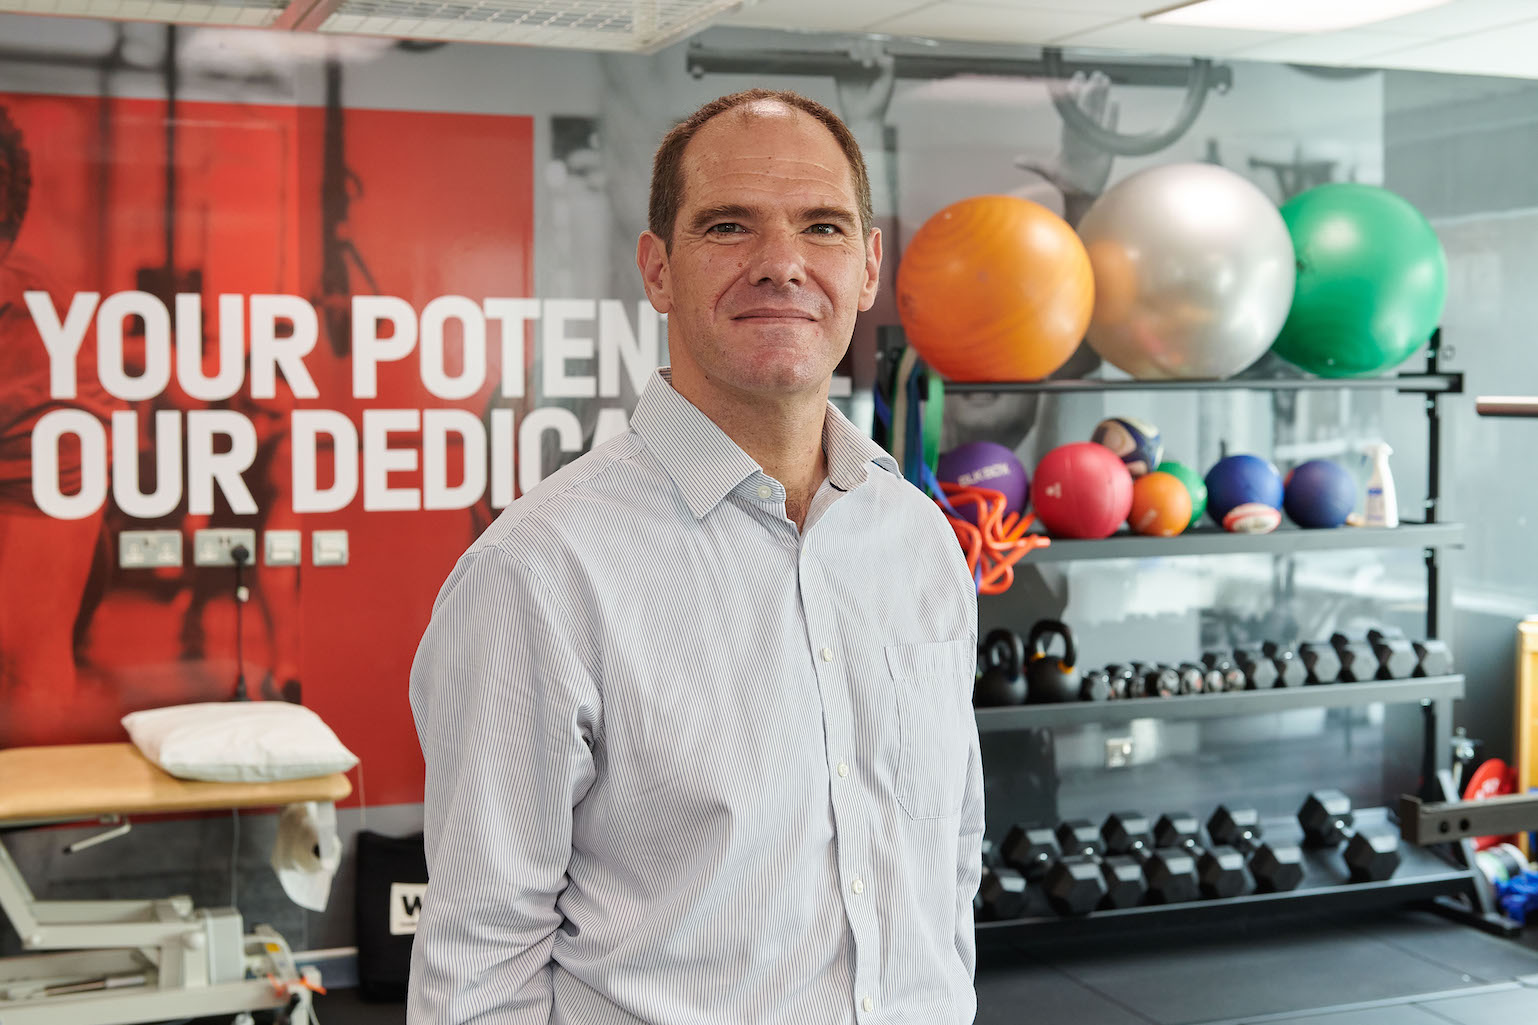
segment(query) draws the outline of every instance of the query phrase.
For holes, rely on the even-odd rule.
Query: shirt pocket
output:
[[[968,761],[970,706],[962,697],[970,694],[976,663],[975,649],[967,639],[885,646],[886,661],[892,680],[899,732],[898,764],[895,778],[897,799],[912,819],[926,819],[958,816],[964,797]]]

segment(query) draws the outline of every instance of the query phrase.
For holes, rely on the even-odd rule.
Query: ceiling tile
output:
[[[1538,77],[1538,61],[1534,55],[1538,48],[1538,19],[1440,41],[1394,50],[1374,57],[1374,63],[1383,66],[1458,73],[1526,77]]]
[[[1309,64],[1370,64],[1372,56],[1422,43],[1423,39],[1416,36],[1355,29],[1315,35],[1302,34],[1233,50],[1229,54],[1234,58]]]
[[[1107,25],[1116,21],[1116,16],[1078,11],[1045,9],[1018,4],[1009,7],[968,2],[943,2],[876,23],[871,29],[883,33],[981,42],[1038,44],[1051,42],[1064,36]]]
[[[1532,18],[1538,15],[1533,0],[1456,0],[1452,3],[1375,23],[1370,26],[1371,30],[1418,35],[1433,40],[1487,29]]]
[[[714,24],[735,27],[752,27],[839,32],[862,31],[872,24],[897,14],[935,5],[935,0],[759,0],[734,13],[719,19]]]
[[[973,5],[1025,10],[1034,9],[1065,10],[1132,17],[1161,10],[1174,5],[1179,0],[967,0]]]
[[[1131,18],[1112,25],[1065,37],[1062,41],[1073,46],[1102,47],[1157,53],[1198,54],[1228,54],[1240,48],[1290,37],[1287,33],[1155,24]]]

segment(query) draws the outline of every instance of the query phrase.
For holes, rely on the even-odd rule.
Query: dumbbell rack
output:
[[[1050,380],[1031,382],[946,382],[946,393],[1026,392],[1047,395],[1120,392],[1372,390],[1425,395],[1428,445],[1425,521],[1403,521],[1397,528],[1281,529],[1269,534],[1247,535],[1199,527],[1172,538],[1145,537],[1123,532],[1102,540],[1058,540],[1028,556],[1035,562],[1241,554],[1276,554],[1372,548],[1423,549],[1427,574],[1426,638],[1448,639],[1453,620],[1451,592],[1444,584],[1445,550],[1463,546],[1463,525],[1438,521],[1443,490],[1441,396],[1464,393],[1463,374],[1440,369],[1441,330],[1430,338],[1425,371],[1368,378],[1242,377],[1218,381]],[[1464,677],[1450,676],[1312,686],[1192,696],[981,709],[975,712],[980,733],[1125,723],[1148,718],[1194,719],[1275,713],[1306,708],[1385,706],[1384,804],[1393,806],[1402,792],[1430,801],[1456,800],[1451,780],[1453,702],[1464,695]],[[1296,913],[1426,901],[1446,913],[1493,932],[1510,934],[1514,926],[1496,912],[1489,885],[1474,864],[1472,846],[1467,840],[1434,848],[1402,844],[1403,864],[1389,881],[1351,884],[1335,851],[1305,851],[1306,877],[1299,889],[1288,892],[1096,912],[1083,918],[1058,918],[1043,907],[1029,918],[977,924],[978,939],[1026,943],[1230,918],[1271,910]],[[900,326],[878,329],[877,380],[881,380],[906,342]],[[1387,807],[1357,809],[1358,821],[1393,829],[1393,818]],[[1284,839],[1301,835],[1296,820],[1267,820],[1267,837]]]
[[[1232,898],[1102,911],[1080,918],[1061,918],[1050,912],[1038,892],[1030,916],[1003,922],[978,922],[978,940],[1036,943],[1125,932],[1128,928],[1185,926],[1267,912],[1304,913],[1334,911],[1469,896],[1480,913],[1458,916],[1501,933],[1510,932],[1501,919],[1487,917],[1481,898],[1485,883],[1463,854],[1444,855],[1437,850],[1401,844],[1402,864],[1393,877],[1382,882],[1351,883],[1336,849],[1304,850],[1305,881],[1297,890],[1281,893],[1251,893]],[[1465,680],[1460,674],[1435,677],[1298,687],[1165,698],[1147,698],[979,709],[974,712],[980,733],[1122,724],[1145,719],[1196,719],[1277,713],[1308,708],[1342,708],[1378,705],[1436,710],[1464,696]],[[1302,832],[1295,819],[1267,818],[1264,823],[1267,840],[1298,842]],[[1395,830],[1386,807],[1355,809],[1359,826]],[[1452,914],[1454,905],[1436,905]]]

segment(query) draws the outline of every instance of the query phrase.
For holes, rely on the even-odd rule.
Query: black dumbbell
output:
[[[1246,887],[1243,856],[1234,848],[1221,845],[1203,848],[1200,841],[1200,824],[1195,815],[1187,812],[1165,813],[1157,822],[1153,834],[1157,848],[1174,848],[1184,850],[1196,860],[1199,887],[1203,896],[1213,900],[1238,896]]]
[[[1379,661],[1372,647],[1364,637],[1354,637],[1344,632],[1336,631],[1329,640],[1340,661],[1341,666],[1338,679],[1342,682],[1363,682],[1378,678]]]
[[[1020,873],[1028,880],[1034,882],[1040,881],[1062,853],[1052,828],[1044,825],[1017,825],[1011,827],[1006,833],[998,848],[998,860],[1004,865]]]
[[[1307,643],[1300,646],[1300,658],[1306,670],[1306,684],[1332,684],[1339,681],[1341,669],[1340,658],[1334,647],[1327,643]]]
[[[1202,655],[1202,664],[1209,670],[1208,681],[1210,691],[1227,692],[1243,690],[1247,688],[1247,680],[1243,672],[1235,664],[1229,652],[1221,651],[1208,651]],[[1213,673],[1219,674],[1218,681],[1222,685],[1215,687]]]
[[[1282,892],[1296,889],[1302,882],[1304,873],[1301,848],[1294,844],[1273,844],[1262,839],[1262,828],[1257,810],[1253,808],[1230,808],[1220,805],[1209,819],[1207,825],[1208,833],[1214,843],[1232,847],[1248,857],[1248,867],[1259,892]]]
[[[1396,628],[1374,628],[1367,632],[1366,638],[1379,662],[1378,679],[1405,679],[1413,676],[1417,663],[1415,651],[1407,638]]]
[[[1435,639],[1410,642],[1398,628],[1383,627],[1368,631],[1367,639],[1377,649],[1380,645],[1393,651],[1397,660],[1394,666],[1398,679],[1406,676],[1425,677],[1446,675],[1452,671],[1452,656],[1446,641]],[[1414,662],[1409,661],[1403,653],[1403,645],[1408,645]],[[1403,670],[1407,663],[1412,666],[1406,675]],[[1379,651],[1380,665],[1384,655]]]
[[[1029,902],[1029,886],[1024,876],[1017,870],[998,864],[992,843],[985,840],[982,846],[982,871],[978,892],[973,899],[974,915],[978,921],[998,921],[1027,917]]]
[[[1111,699],[1122,699],[1129,696],[1129,690],[1134,674],[1130,666],[1118,663],[1113,663],[1105,667],[1109,682]]]
[[[1265,641],[1261,647],[1262,652],[1271,659],[1278,672],[1276,687],[1290,687],[1303,685],[1308,680],[1308,671],[1292,644],[1284,644],[1273,641]]]
[[[1344,859],[1353,882],[1368,882],[1386,880],[1396,872],[1401,860],[1398,837],[1390,832],[1380,831],[1370,834],[1355,830],[1350,798],[1339,790],[1327,789],[1312,792],[1298,812],[1298,820],[1304,831],[1306,845],[1313,847],[1334,847],[1345,841]]]
[[[1119,856],[1105,857],[1101,838],[1095,826],[1085,818],[1060,822],[1055,835],[1064,856],[1048,873],[1043,884],[1048,900],[1059,914],[1068,915],[1086,914],[1094,910],[1132,907],[1142,903],[1146,892],[1141,866],[1132,858]]]
[[[1175,668],[1180,680],[1179,691],[1180,695],[1191,695],[1207,693],[1207,675],[1204,667],[1188,662],[1183,662]]]
[[[1024,917],[1029,914],[1032,884],[1038,885],[1061,855],[1052,830],[1045,826],[1016,826],[1009,830],[991,857],[985,852],[983,873],[974,907],[979,920],[994,921]]]
[[[1447,675],[1453,672],[1453,657],[1447,642],[1437,639],[1427,639],[1412,642],[1412,646],[1417,656],[1417,667],[1414,675],[1418,677],[1427,677]]]
[[[1131,856],[1142,868],[1147,887],[1147,899],[1153,903],[1175,903],[1197,900],[1200,890],[1194,859],[1184,850],[1154,848],[1148,817],[1134,811],[1125,811],[1111,814],[1102,827],[1101,833],[1108,855]]]
[[[1112,697],[1109,674],[1104,670],[1092,670],[1082,674],[1080,685],[1080,699],[1086,701],[1104,701]]]
[[[1274,662],[1257,648],[1240,648],[1235,653],[1234,662],[1245,675],[1248,689],[1257,690],[1271,689],[1276,686],[1279,674]]]
[[[1129,687],[1129,696],[1166,698],[1175,696],[1179,691],[1179,677],[1173,668],[1162,664],[1156,665],[1136,662],[1131,665],[1135,675]]]

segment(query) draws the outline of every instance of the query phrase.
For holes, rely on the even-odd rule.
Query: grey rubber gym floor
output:
[[[1008,946],[985,950],[978,963],[978,1025],[1415,1025],[1521,1025],[1538,1022],[1538,935],[1510,942],[1425,912],[1406,911],[1363,918],[1264,920],[1218,931],[1142,934],[1124,941],[1055,945],[1049,952]],[[339,990],[320,1000],[317,1009],[322,1025],[395,1025],[405,1020],[401,1005],[366,1005],[351,990]]]

